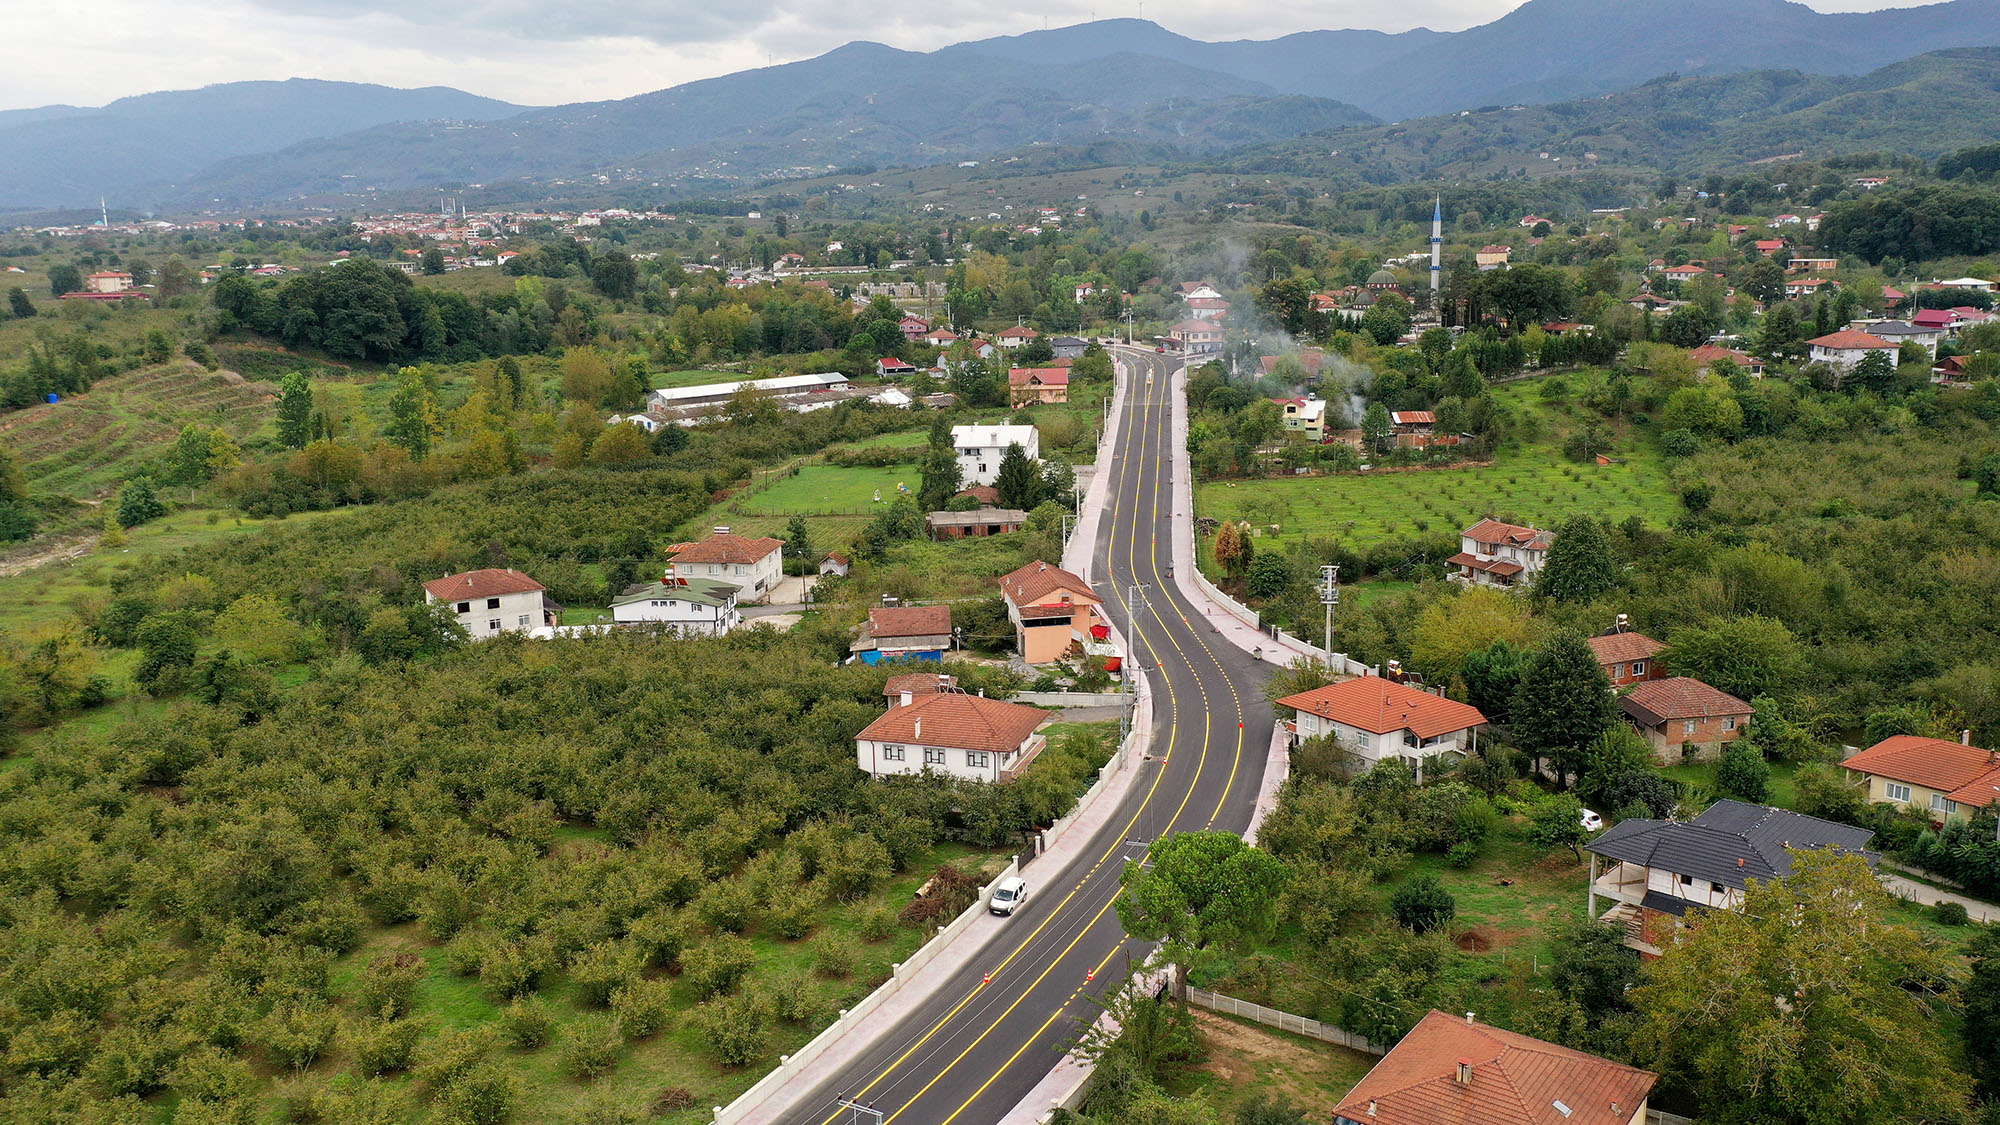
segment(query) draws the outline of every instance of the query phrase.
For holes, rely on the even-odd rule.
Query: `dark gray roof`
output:
[[[1643,909],[1671,914],[1677,917],[1682,916],[1695,905],[1683,899],[1657,891],[1648,889],[1645,893],[1640,904]]]
[[[1880,856],[1864,849],[1874,832],[1780,809],[1722,799],[1691,821],[1636,819],[1624,820],[1585,845],[1588,850],[1605,857],[1738,888],[1745,888],[1747,879],[1769,880],[1790,874],[1791,861],[1787,848],[1805,849],[1826,847],[1862,854],[1872,866]]]

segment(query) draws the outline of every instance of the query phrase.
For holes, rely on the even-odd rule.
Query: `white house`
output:
[[[1046,740],[1037,732],[1053,715],[1038,708],[951,691],[923,694],[904,690],[885,713],[857,735],[857,765],[873,776],[920,773],[927,770],[969,780],[999,782],[1013,777],[1039,754]]]
[[[1850,371],[1870,353],[1878,351],[1887,353],[1893,365],[1901,345],[1869,333],[1851,329],[1845,329],[1809,341],[1809,360],[1813,362],[1825,362],[1843,371]]]
[[[1444,753],[1463,755],[1476,746],[1476,730],[1488,721],[1477,708],[1427,693],[1418,687],[1366,675],[1277,700],[1279,706],[1295,709],[1296,717],[1288,727],[1298,741],[1329,735],[1336,736],[1344,748],[1372,765],[1391,757],[1405,761],[1420,771],[1423,758]]]
[[[607,428],[613,426],[624,424],[636,425],[649,434],[657,433],[661,424],[659,420],[641,412],[628,415],[613,414],[606,421]]]
[[[957,453],[961,476],[961,487],[993,484],[997,481],[1000,463],[1010,445],[1019,445],[1031,461],[1039,461],[1039,437],[1037,427],[1016,425],[965,425],[952,427],[952,440]]]
[[[716,527],[710,537],[671,552],[671,577],[683,579],[704,578],[720,580],[738,586],[740,600],[754,603],[768,600],[769,594],[781,579],[783,541],[773,538],[749,538],[733,534],[728,527]]]
[[[511,569],[482,569],[440,578],[424,584],[427,603],[441,603],[450,606],[473,640],[489,639],[508,632],[522,632],[558,622],[560,607],[548,599],[545,587],[531,578]]]
[[[1931,360],[1935,362],[1939,343],[1944,339],[1945,331],[1941,328],[1893,320],[1874,323],[1866,326],[1867,333],[1899,346],[1908,343],[1913,343],[1925,348]]]
[[[1512,587],[1530,585],[1542,567],[1554,534],[1542,530],[1503,523],[1493,519],[1483,519],[1461,534],[1461,551],[1446,561],[1460,570],[1450,578],[1467,584]]]
[[[651,390],[647,399],[648,408],[654,410],[670,410],[727,404],[740,390],[750,389],[778,396],[799,395],[845,387],[849,381],[845,375],[838,373],[812,373],[743,381],[733,381]]]
[[[713,579],[671,577],[633,587],[611,602],[614,621],[621,625],[660,624],[683,636],[720,636],[743,623],[737,604],[738,587],[731,583]]]

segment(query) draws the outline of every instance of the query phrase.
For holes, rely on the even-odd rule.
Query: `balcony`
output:
[[[1622,903],[1636,905],[1643,899],[1647,889],[1648,872],[1646,868],[1620,861],[1615,863],[1597,875],[1591,884],[1591,890],[1597,895]]]

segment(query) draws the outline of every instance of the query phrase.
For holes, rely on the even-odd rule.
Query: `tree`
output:
[[[639,280],[639,264],[622,252],[613,252],[596,259],[591,268],[592,282],[605,297],[615,300],[627,300],[636,294]]]
[[[1562,319],[1568,315],[1575,298],[1575,288],[1567,274],[1559,268],[1530,264],[1516,265],[1484,275],[1479,287],[1482,296],[1519,332],[1531,324]]]
[[[1509,643],[1524,647],[1531,643],[1538,631],[1529,606],[1523,599],[1502,589],[1474,587],[1436,598],[1418,612],[1407,633],[1413,667],[1431,679],[1442,682],[1462,674],[1471,655],[1495,645]]]
[[[1988,1100],[2000,1099],[2000,927],[1988,925],[1977,930],[1965,948],[1970,958],[1970,972],[1962,987],[1963,1017],[1960,1032],[1968,1068],[1977,1083],[1981,1097]]]
[[[1216,565],[1226,574],[1233,575],[1242,565],[1242,537],[1234,522],[1225,520],[1218,526],[1213,547],[1213,555]]]
[[[8,299],[10,312],[15,318],[24,319],[35,317],[37,311],[32,301],[20,286],[9,288]]]
[[[1618,584],[1619,568],[1603,523],[1587,515],[1576,515],[1557,526],[1537,583],[1538,591],[1560,603],[1579,603],[1592,601],[1610,592]]]
[[[1863,357],[1845,379],[1846,388],[1866,390],[1878,394],[1888,394],[1896,389],[1896,362],[1886,350],[1871,350]]]
[[[1466,654],[1460,666],[1459,674],[1466,687],[1466,701],[1479,710],[1492,722],[1505,723],[1509,721],[1513,700],[1523,673],[1533,654],[1531,650],[1501,639],[1483,650]]]
[[[1378,345],[1386,347],[1394,344],[1409,331],[1413,320],[1411,307],[1408,301],[1392,293],[1379,298],[1361,317],[1360,327],[1363,333],[1375,341]]]
[[[429,276],[443,275],[446,271],[446,260],[442,249],[436,246],[431,246],[424,249],[420,256],[419,268],[422,274]]]
[[[1744,739],[1737,739],[1724,748],[1716,768],[1715,778],[1717,789],[1722,795],[1755,804],[1762,804],[1770,799],[1770,769],[1761,752],[1755,745]]]
[[[1531,816],[1528,837],[1531,843],[1544,848],[1568,847],[1580,861],[1579,846],[1588,835],[1581,822],[1582,803],[1574,794],[1561,793],[1545,797],[1535,806]]]
[[[191,424],[184,427],[175,444],[170,456],[168,478],[169,483],[185,486],[197,485],[210,479],[213,450],[213,431]]]
[[[1522,674],[1512,708],[1513,732],[1518,745],[1538,759],[1549,755],[1560,782],[1566,785],[1581,763],[1581,751],[1617,719],[1619,711],[1607,674],[1583,639],[1572,634],[1562,634],[1549,641],[1531,658]]]
[[[794,514],[789,521],[785,538],[785,552],[803,563],[811,563],[814,555],[814,547],[807,524],[802,516]]]
[[[1042,499],[1043,480],[1036,464],[1018,443],[1010,443],[1000,462],[994,486],[999,495],[1000,506],[1027,512],[1038,506]]]
[[[1839,1125],[1890,1120],[1959,1120],[1967,1108],[1966,1077],[1957,1070],[1936,1029],[1944,1004],[1936,985],[1953,977],[1951,950],[1932,947],[1912,928],[1886,920],[1893,901],[1859,854],[1813,850],[1792,852],[1792,871],[1779,881],[1751,881],[1738,910],[1700,911],[1647,968],[1644,983],[1630,994],[1641,1021],[1634,1040],[1635,1060],[1671,1077],[1702,1105],[1704,1121]]]
[[[384,436],[393,444],[405,450],[415,460],[423,460],[430,451],[434,434],[434,403],[421,374],[415,368],[404,368],[400,374],[397,387],[388,404],[389,422],[383,429]]]
[[[1369,406],[1361,424],[1366,452],[1378,454],[1386,452],[1390,448],[1393,438],[1393,424],[1386,406],[1378,401]]]
[[[1264,935],[1276,921],[1276,901],[1287,880],[1287,869],[1279,860],[1229,832],[1205,831],[1174,833],[1154,842],[1148,850],[1149,869],[1128,861],[1120,880],[1125,892],[1117,901],[1119,919],[1128,933],[1143,940],[1163,942],[1176,965],[1178,991],[1184,994],[1187,972],[1213,948],[1235,947]]]
[[[1672,641],[1660,657],[1678,674],[1698,679],[1747,701],[1763,694],[1780,696],[1804,676],[1805,659],[1802,647],[1788,628],[1774,618],[1755,616],[1710,619],[1697,625],[1684,626],[1672,633]]]
[[[1289,584],[1291,576],[1291,565],[1282,555],[1270,554],[1256,557],[1248,569],[1247,578],[1248,591],[1254,596],[1267,599],[1277,596]]]
[[[630,465],[651,460],[653,453],[649,436],[636,424],[628,422],[606,427],[591,444],[589,459],[591,463],[601,465]]]
[[[313,395],[305,375],[295,371],[284,376],[280,383],[277,411],[279,441],[285,448],[297,450],[303,448],[311,439],[311,424],[313,412]]]
[[[49,286],[53,296],[60,297],[67,293],[82,291],[85,282],[80,271],[76,266],[68,264],[60,264],[50,268],[48,275]]]
[[[1657,340],[1679,347],[1691,349],[1705,345],[1716,330],[1716,322],[1709,312],[1697,304],[1688,304],[1674,310],[1659,325],[1656,334]]]
[[[1406,880],[1391,896],[1391,911],[1399,924],[1415,933],[1421,934],[1440,927],[1452,920],[1456,912],[1455,900],[1444,887],[1436,874],[1429,872],[1419,872]]]
[[[919,491],[919,505],[926,512],[943,510],[953,497],[961,490],[962,472],[951,438],[949,423],[941,416],[933,421],[929,444],[921,467],[922,475]]]
[[[117,521],[122,528],[129,529],[165,515],[165,507],[158,498],[151,478],[143,473],[131,476],[120,491],[117,509]]]

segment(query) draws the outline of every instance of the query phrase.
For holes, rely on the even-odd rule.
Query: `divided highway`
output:
[[[1087,998],[1125,975],[1149,950],[1125,937],[1114,909],[1123,863],[1166,832],[1219,829],[1242,833],[1250,821],[1268,748],[1273,718],[1260,693],[1269,670],[1213,632],[1173,581],[1170,549],[1176,512],[1171,473],[1174,409],[1169,378],[1179,361],[1137,349],[1119,349],[1127,400],[1107,465],[1111,487],[1096,546],[1095,587],[1149,680],[1156,715],[1151,749],[1118,813],[1066,868],[1052,869],[1053,857],[1031,861],[1021,872],[1032,890],[1028,904],[921,1008],[863,1051],[853,1067],[800,1097],[782,1125],[841,1125],[874,1120],[839,1107],[843,1097],[868,1104],[887,1122],[909,1125],[994,1125],[1044,1077],[1099,1009]]]

